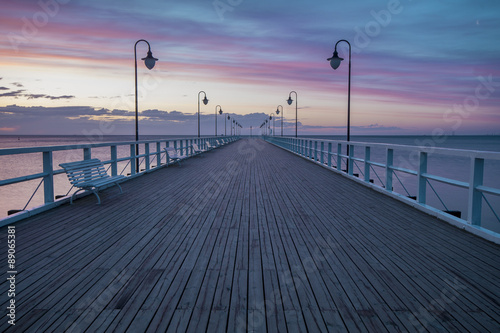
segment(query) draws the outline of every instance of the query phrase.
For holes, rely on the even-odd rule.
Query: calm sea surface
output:
[[[500,136],[450,136],[439,138],[435,138],[428,136],[353,136],[350,141],[384,143],[391,144],[473,150],[490,151],[500,152]],[[134,141],[134,136],[107,136],[101,137],[69,136],[0,136],[0,148],[31,147],[107,142]],[[461,210],[463,218],[467,216],[467,190],[431,181],[432,188],[428,185],[428,204],[443,210]],[[0,179],[7,179],[42,172],[42,153],[0,156]],[[428,172],[445,177],[468,182],[470,170],[470,161],[465,158],[455,158],[437,154],[429,154]],[[39,184],[40,179],[27,182],[0,187],[0,218],[7,216],[7,211],[11,209],[22,209],[26,204]],[[416,196],[416,177],[410,175],[398,173],[399,179],[394,180],[394,191],[406,195]],[[500,161],[486,161],[484,183],[490,187],[500,188]],[[500,224],[487,205],[483,203],[483,226],[500,233]],[[82,159],[75,153],[82,154],[81,150],[69,152],[63,151],[54,153],[54,166],[67,161]],[[57,175],[55,179],[55,195],[65,195],[72,189],[65,175]],[[396,150],[394,160],[396,165],[416,170],[416,166],[409,153],[399,153]],[[376,167],[371,176],[377,184],[382,185],[386,174],[383,169]],[[92,150],[92,156],[104,160],[109,159],[109,148],[98,148]],[[35,207],[43,203],[43,189],[39,188],[27,208]],[[371,160],[378,162],[385,162],[385,149],[372,149]],[[500,198],[489,196],[488,201],[500,215]],[[182,136],[141,136],[141,140],[167,139],[182,138]],[[338,140],[344,140],[346,137],[334,136],[310,136],[308,137]],[[129,148],[125,146],[118,150],[118,157],[126,157],[129,153]],[[128,173],[126,162],[119,166],[118,172]],[[364,151],[355,151],[355,156],[363,157]],[[364,168],[361,164],[355,171],[361,173]]]

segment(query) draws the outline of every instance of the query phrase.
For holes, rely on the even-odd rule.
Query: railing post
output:
[[[426,202],[426,194],[427,180],[425,176],[427,172],[427,157],[428,157],[426,152],[420,152],[419,157],[419,169],[417,175],[417,183],[418,189],[417,198],[417,202],[421,204],[425,204]]]
[[[324,162],[324,142],[321,142],[320,149],[321,147],[320,156],[320,162],[323,166]]]
[[[484,168],[484,159],[478,158],[471,158],[471,166],[469,186],[468,211],[468,222],[473,225],[481,226],[482,197],[482,193],[476,189],[483,184]]]
[[[91,148],[83,148],[83,156],[84,160],[87,160],[91,159]]]
[[[364,171],[364,181],[366,182],[370,182],[370,162],[371,154],[370,147],[366,145],[365,150]]]
[[[53,167],[53,161],[52,150],[47,152],[43,152],[43,171],[44,175],[43,179],[44,187],[44,200],[45,204],[54,202],[54,191],[53,174],[54,176]]]
[[[149,143],[145,143],[145,155],[146,155],[145,159],[146,171],[149,171],[150,169],[150,147]]]
[[[166,161],[167,167],[170,162],[168,154],[164,154],[166,155]],[[170,147],[170,143],[168,140],[166,143],[166,148],[169,148]]]
[[[130,144],[130,159],[131,175],[133,175],[137,173],[135,159],[136,161],[135,144]]]
[[[350,144],[352,145],[347,146],[349,147],[348,162],[348,174],[351,176],[353,176],[353,172],[354,160],[350,161],[352,160],[350,159],[354,157],[354,145]]]
[[[111,146],[111,152],[110,150],[111,160],[111,172],[112,176],[116,176],[117,174],[118,167],[117,166],[117,146]]]
[[[160,167],[161,165],[161,142],[157,141],[159,142],[156,142],[156,155],[157,163],[157,167]]]
[[[332,159],[332,144],[330,141],[328,144],[328,167],[329,167],[333,166],[331,165]]]
[[[182,156],[184,155],[183,146],[183,140],[180,140],[180,155]]]
[[[314,149],[313,154],[313,158],[316,162],[318,160],[317,155],[318,150],[317,149],[318,145],[317,143],[319,142],[315,141],[314,142]]]
[[[342,144],[340,143],[338,143],[337,148],[337,170],[342,171],[342,158],[341,154],[342,150]]]
[[[393,164],[393,149],[389,148],[387,149],[386,168],[386,190],[392,192],[393,188],[392,184],[393,172],[393,168],[392,170]]]

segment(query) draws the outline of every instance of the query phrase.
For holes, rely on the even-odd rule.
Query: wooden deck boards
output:
[[[463,331],[500,332],[500,247],[474,236],[258,139],[245,139],[187,161],[181,167],[173,166],[123,183],[124,195],[111,188],[102,193],[103,204],[97,207],[94,196],[86,197],[16,224],[17,277],[16,282],[16,327],[9,327],[5,313],[0,324],[0,331],[141,332],[244,332],[342,332]],[[2,280],[0,306],[7,307],[7,282]],[[5,244],[7,231],[6,227],[0,229],[1,244]],[[1,264],[6,273],[6,259]]]

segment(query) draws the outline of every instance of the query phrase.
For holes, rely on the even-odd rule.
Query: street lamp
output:
[[[215,109],[215,136],[217,136],[217,107],[219,107],[219,114],[222,114],[223,113],[222,109],[220,105],[217,105]]]
[[[274,124],[275,124],[273,117],[273,113],[271,113],[269,117],[269,128],[270,130],[271,121],[272,119],[273,125],[273,131],[271,132],[274,137],[275,133],[275,128]]]
[[[349,56],[348,79],[348,99],[347,122],[347,141],[350,142],[350,101],[351,79],[351,47],[350,43],[346,40],[339,40],[335,45],[334,53],[333,53],[332,57],[327,59],[330,63],[331,67],[335,70],[339,67],[342,60],[345,59],[338,57],[337,46],[340,42],[346,42],[349,46]],[[349,145],[347,145],[347,157],[348,155],[347,164],[347,168],[348,170],[349,156]]]
[[[203,101],[204,105],[207,105],[209,100],[207,99],[206,94],[204,91],[200,91],[198,94],[198,137],[200,137],[200,94],[202,93],[204,94],[204,98]]]
[[[295,93],[295,97],[296,97],[295,101],[296,109],[296,126],[295,137],[297,137],[297,108],[298,110],[297,103],[297,93],[295,91],[291,91],[289,94],[289,97],[287,101],[288,105],[291,105],[293,101],[292,97],[291,99],[291,94],[294,93]]]
[[[283,111],[283,107],[282,105],[278,105],[276,112],[276,113],[278,116],[280,112],[279,107],[281,107],[281,136],[283,136],[283,117],[284,113]]]
[[[141,58],[145,63],[146,67],[150,70],[155,66],[155,62],[159,60],[153,57],[150,46],[149,42],[143,39],[141,39],[136,42],[134,46],[135,68],[135,128],[136,150],[136,156],[140,155],[139,154],[139,146],[137,142],[139,141],[138,117],[138,89],[137,66],[137,44],[142,41],[148,44],[148,50],[146,58]],[[139,158],[136,158],[136,172],[139,173]]]
[[[225,136],[227,136],[227,130],[226,121],[226,117],[225,119]],[[230,116],[228,114],[227,119],[228,120],[230,120]]]

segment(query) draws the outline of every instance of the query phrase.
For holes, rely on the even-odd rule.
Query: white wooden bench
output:
[[[194,143],[191,145],[192,151],[192,153],[196,155],[199,155],[203,153],[205,151],[201,149],[200,149],[198,145]]]
[[[185,156],[181,156],[177,150],[175,148],[171,147],[164,148],[168,158],[167,161],[167,168],[171,161],[173,163],[178,163],[179,166],[181,166],[181,160],[185,159],[187,157]]]
[[[216,147],[211,145],[209,141],[207,141],[206,140],[205,145],[207,149],[208,150],[212,150],[216,148],[218,147]]]
[[[98,192],[101,188],[107,187],[109,185],[115,185],[119,187],[121,194],[123,192],[119,182],[124,180],[126,177],[122,175],[112,176],[108,175],[102,163],[99,159],[90,159],[88,160],[59,164],[65,171],[71,184],[75,187],[80,189],[73,193],[70,199],[70,204],[73,204],[73,198],[79,191],[88,190],[95,194],[98,200],[99,205],[101,202]]]

